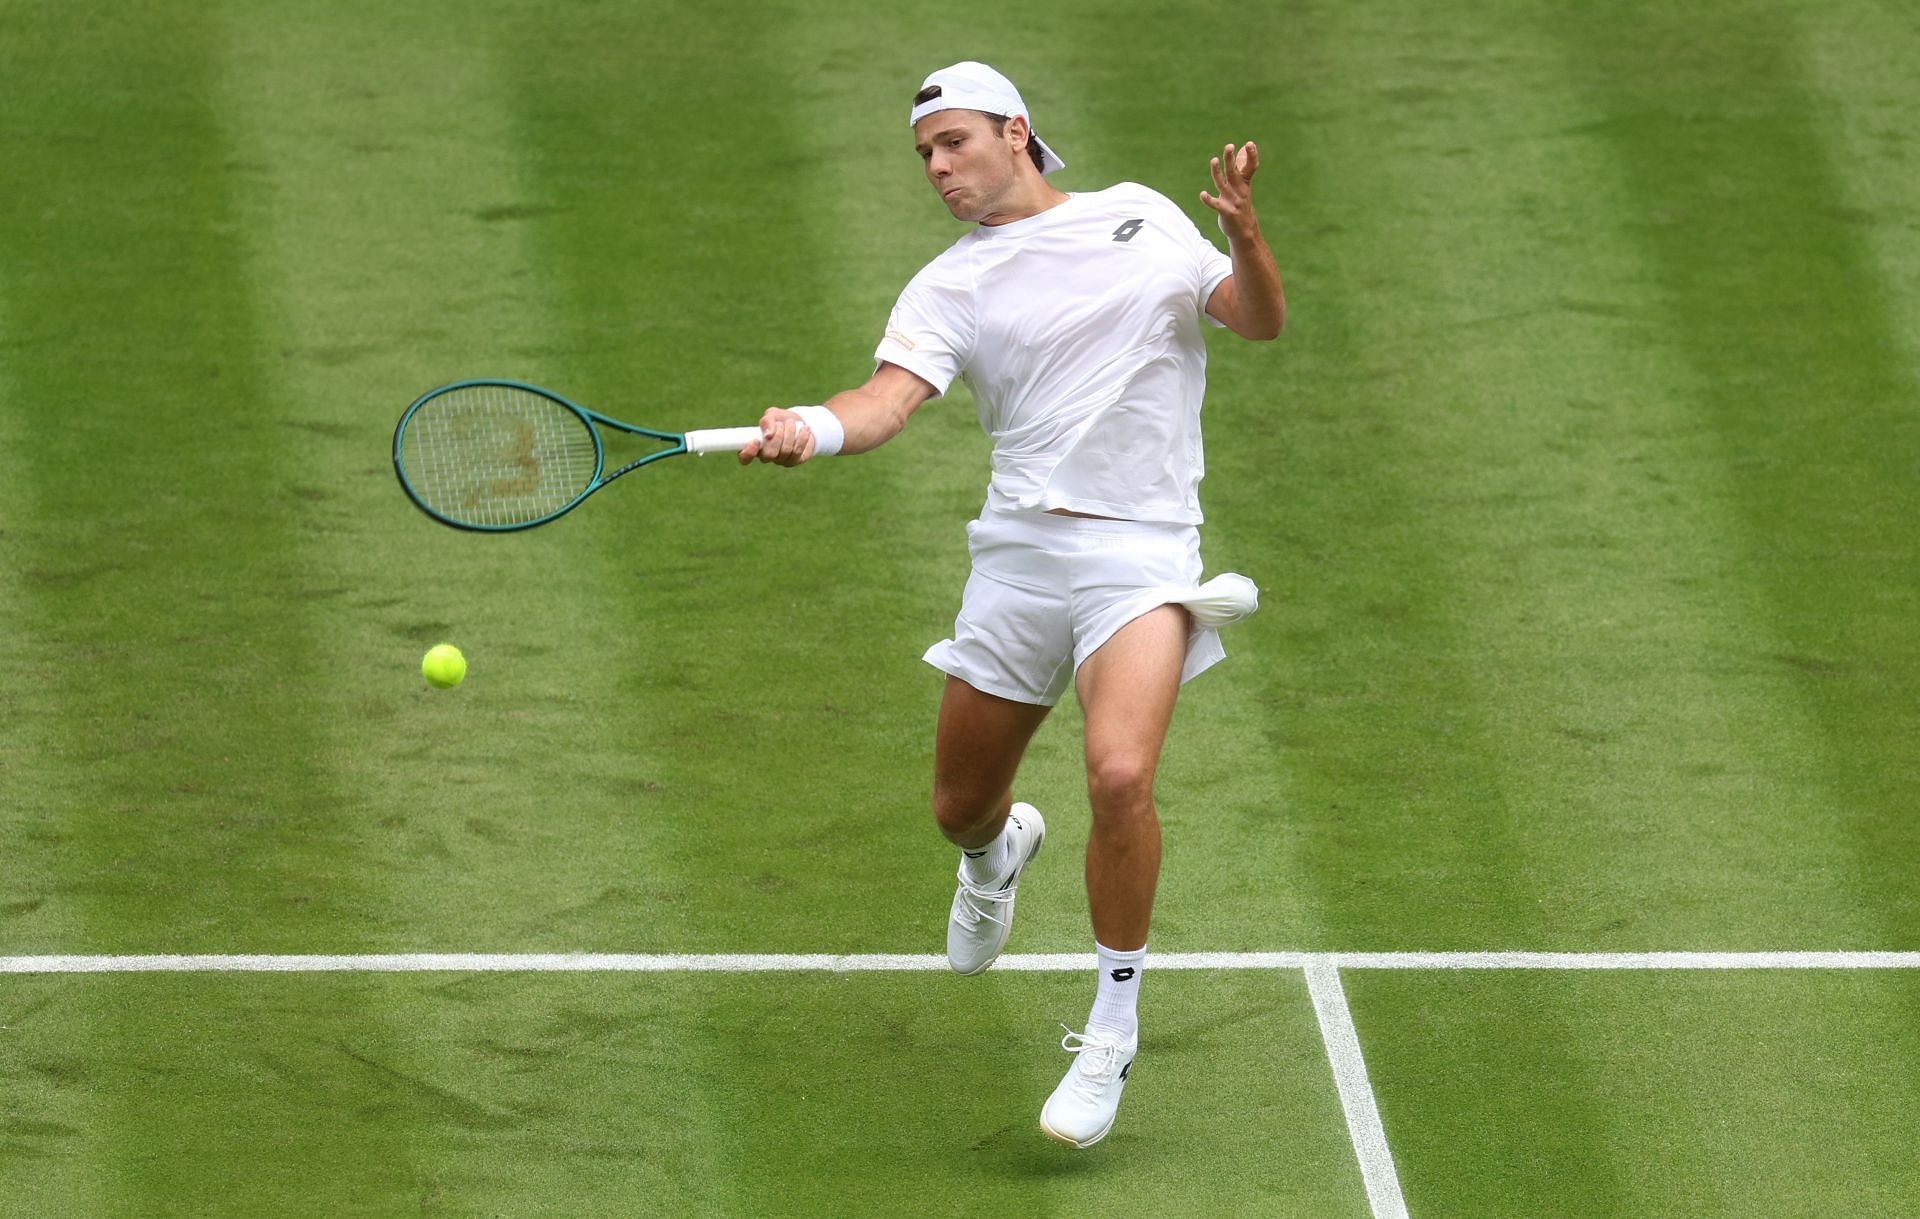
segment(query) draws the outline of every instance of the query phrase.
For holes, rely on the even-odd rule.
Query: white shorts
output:
[[[929,664],[990,694],[1027,704],[1056,705],[1080,665],[1127,623],[1166,603],[1187,604],[1193,615],[1181,681],[1189,680],[1225,657],[1216,627],[1248,615],[1258,604],[1253,583],[1231,572],[1201,586],[1198,529],[1190,525],[1094,519],[1039,513],[987,513],[967,525],[972,568],[951,639],[935,644],[923,657]]]

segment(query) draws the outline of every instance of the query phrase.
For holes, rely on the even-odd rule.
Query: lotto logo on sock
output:
[[[1117,983],[1128,981],[1135,976],[1136,971],[1131,967],[1124,967],[1110,972],[1110,976],[1113,981]]]

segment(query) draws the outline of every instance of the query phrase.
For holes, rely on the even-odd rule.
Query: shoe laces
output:
[[[1012,886],[1001,889],[989,889],[978,886],[967,880],[963,870],[959,877],[959,921],[970,930],[983,919],[1005,926],[1008,922],[1007,916],[993,914],[992,907],[997,906],[1004,911],[1006,906],[1014,901],[1016,892]]]
[[[1073,1089],[1085,1102],[1094,1103],[1099,1099],[1101,1092],[1116,1080],[1123,1047],[1120,1043],[1076,1032],[1062,1023],[1065,1034],[1061,1041],[1061,1048],[1077,1056]]]

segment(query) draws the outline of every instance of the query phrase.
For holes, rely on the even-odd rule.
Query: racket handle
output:
[[[683,434],[687,452],[697,455],[721,452],[736,453],[751,441],[761,438],[762,432],[758,426],[695,430]]]

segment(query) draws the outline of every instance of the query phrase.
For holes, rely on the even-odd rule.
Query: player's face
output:
[[[995,214],[1017,185],[1016,160],[1027,153],[1014,150],[1013,139],[1027,130],[1023,118],[1006,119],[1003,131],[996,136],[992,120],[977,111],[957,110],[938,111],[920,120],[914,127],[916,148],[924,162],[926,176],[954,216],[963,221],[983,222]]]

